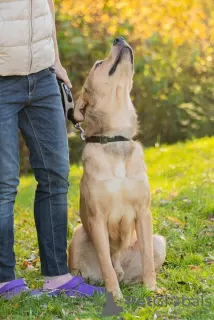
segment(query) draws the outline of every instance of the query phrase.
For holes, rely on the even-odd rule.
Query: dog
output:
[[[132,47],[121,37],[115,39],[107,58],[101,61],[96,62],[89,74],[74,108],[74,119],[79,122],[85,121],[86,145],[83,151],[82,158],[84,172],[80,184],[80,214],[82,225],[78,226],[73,235],[68,251],[68,263],[71,273],[81,273],[83,277],[95,282],[104,280],[107,291],[112,293],[115,300],[121,299],[122,295],[119,284],[122,280],[126,283],[143,282],[151,291],[156,289],[156,272],[164,263],[166,252],[166,246],[164,237],[153,235],[152,220],[150,209],[150,189],[144,161],[141,143],[132,140],[137,133],[138,123],[136,111],[131,101],[130,94],[132,88],[134,69],[134,57]]]

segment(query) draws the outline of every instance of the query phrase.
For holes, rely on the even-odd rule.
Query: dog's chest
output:
[[[117,163],[114,167],[113,169],[113,173],[116,178],[118,178],[123,179],[121,178],[126,178],[126,170],[125,163],[121,161],[122,162]]]
[[[122,194],[124,199],[128,200],[139,195],[139,191],[143,192],[142,191],[142,187],[148,183],[148,181],[147,176],[145,172],[138,172],[137,175],[134,169],[134,173],[130,173],[130,170],[128,170],[125,163],[121,161],[112,166],[112,174],[108,177],[110,178],[105,181],[105,186],[106,192],[113,194]]]
[[[135,226],[135,222],[139,209],[142,205],[142,201],[146,201],[148,194],[148,181],[146,173],[139,170],[137,175],[135,170],[130,170],[126,163],[121,161],[112,166],[112,174],[109,179],[104,181],[105,191],[104,191],[108,198],[108,228],[110,243],[111,248],[117,250],[118,246],[122,248],[128,247],[132,241],[132,237]]]

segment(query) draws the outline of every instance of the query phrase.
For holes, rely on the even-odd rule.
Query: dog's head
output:
[[[75,119],[80,122],[88,119],[90,122],[90,115],[95,113],[100,114],[113,112],[113,109],[119,108],[123,105],[130,103],[130,92],[132,87],[133,69],[133,62],[134,58],[132,49],[122,37],[115,39],[109,54],[104,60],[96,62],[92,68],[84,85],[80,96],[75,106],[74,115]]]

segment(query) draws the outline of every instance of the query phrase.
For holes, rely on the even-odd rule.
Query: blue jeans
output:
[[[63,110],[54,68],[49,68],[40,72],[26,76],[0,76],[0,282],[12,281],[15,277],[14,231],[13,227],[14,219],[14,204],[19,182],[19,163],[18,130],[20,129],[30,153],[30,162],[38,183],[35,196],[34,213],[39,245],[41,264],[41,271],[44,276],[56,276],[68,273],[66,249],[67,245],[67,200],[69,166],[68,143]]]

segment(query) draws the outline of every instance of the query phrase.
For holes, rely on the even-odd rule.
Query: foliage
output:
[[[167,259],[157,278],[160,291],[156,298],[160,299],[166,295],[181,297],[208,299],[212,297],[214,284],[213,274],[214,270],[214,240],[213,233],[214,205],[213,201],[214,185],[214,138],[205,138],[191,141],[185,144],[180,143],[172,146],[164,146],[145,149],[145,160],[147,165],[152,194],[152,208],[154,232],[165,236],[167,240]],[[63,296],[56,299],[47,297],[33,298],[24,295],[7,303],[0,299],[0,319],[4,320],[39,319],[44,320],[65,319],[98,319],[105,301],[103,298],[85,299],[69,299]],[[40,276],[38,250],[37,241],[33,218],[33,200],[36,183],[33,177],[22,177],[15,209],[15,237],[16,243],[15,250],[17,258],[17,277],[24,277],[31,288],[42,287],[42,282]],[[157,307],[141,307],[136,304],[124,305],[124,313],[123,318],[127,320],[136,319],[150,320],[159,319],[211,320],[214,316],[214,302],[212,298],[212,306],[188,306],[188,302],[185,302],[186,306],[165,305]],[[69,223],[68,242],[71,238],[74,226],[79,222],[78,210],[79,206],[79,183],[82,172],[82,167],[72,166],[70,173],[71,186],[69,192]],[[132,297],[141,302],[143,298],[154,297],[154,294],[147,291],[141,285],[127,286],[122,285],[122,290],[125,298]]]

